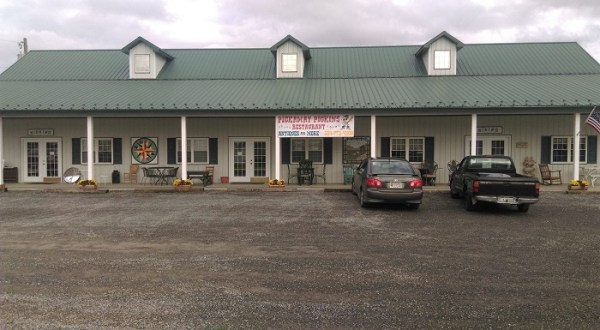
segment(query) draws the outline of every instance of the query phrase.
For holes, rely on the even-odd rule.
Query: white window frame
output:
[[[210,153],[209,138],[190,137],[192,138],[187,138],[187,145],[188,152],[187,164],[209,164],[210,160]],[[177,138],[176,141],[176,150],[177,164],[181,164],[182,156],[181,150],[182,142],[182,138]],[[201,161],[196,159],[196,152],[203,152],[206,151],[206,161]],[[200,149],[205,145],[206,150]],[[192,148],[196,148],[199,147],[197,151]]]
[[[150,62],[150,54],[135,54],[134,57],[134,72],[137,74],[149,74],[151,70],[150,67],[151,67]]]
[[[434,69],[439,70],[447,70],[451,69],[451,51],[449,50],[438,50],[434,51]]]
[[[282,55],[282,72],[297,72],[298,70],[298,54],[296,53],[285,53],[283,54]]]
[[[113,138],[94,138],[94,164],[114,164],[114,149]],[[110,160],[108,163],[107,161],[101,162],[99,161],[100,147],[100,141],[106,142],[110,144]],[[81,164],[87,164],[87,138],[80,138],[80,148]]]
[[[425,137],[406,136],[404,137],[390,137],[390,150],[389,154],[391,157],[404,159],[408,161],[413,164],[420,164],[425,162],[425,156],[426,152],[425,147]],[[416,145],[413,143],[420,140],[420,145],[422,146],[421,155],[416,158],[410,159],[412,154],[420,151],[414,150]],[[394,150],[394,146],[398,145],[401,140],[405,147],[404,154],[404,158],[396,154],[403,151],[401,150]]]
[[[291,163],[297,164],[300,161],[308,159],[313,161],[313,164],[324,164],[324,143],[322,138],[305,138],[307,139],[299,138],[292,138],[290,146],[290,157]],[[299,152],[299,150],[294,150],[296,146],[300,146],[302,144],[303,148],[304,159],[295,159],[294,152]],[[314,158],[315,153],[319,153],[319,160]],[[321,149],[314,150],[315,146]]]
[[[550,159],[552,164],[571,164],[574,162],[573,159],[574,150],[573,141],[573,136],[551,136],[551,142]],[[555,149],[555,143],[556,139],[567,139],[567,149],[565,149],[567,152],[567,161],[555,161],[555,153],[558,149]],[[580,158],[582,157],[584,158],[579,160],[581,164],[587,164],[587,158],[588,136],[580,136]]]

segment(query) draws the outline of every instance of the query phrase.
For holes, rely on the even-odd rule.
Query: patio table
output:
[[[151,176],[156,178],[154,184],[169,184],[167,180],[171,177],[175,178],[177,173],[173,173],[173,170],[178,169],[178,167],[167,167],[159,166],[157,167],[149,167],[149,169],[152,174]]]

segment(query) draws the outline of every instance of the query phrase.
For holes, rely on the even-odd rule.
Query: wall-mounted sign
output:
[[[486,127],[478,127],[477,129],[477,133],[480,134],[502,134],[503,130],[504,129],[500,126],[488,126]]]
[[[28,136],[53,136],[54,134],[54,130],[52,129],[28,129]]]
[[[354,115],[281,115],[276,117],[276,131],[278,137],[354,137]]]
[[[516,142],[515,144],[516,148],[528,148],[528,142]]]

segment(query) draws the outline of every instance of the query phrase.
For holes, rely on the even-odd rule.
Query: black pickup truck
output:
[[[539,198],[540,182],[534,177],[529,177],[518,174],[511,158],[506,156],[467,156],[461,161],[456,170],[452,173],[450,181],[450,190],[453,198],[463,197],[466,210],[472,211],[478,202],[482,202],[502,204],[516,205],[520,212],[527,212],[530,204],[536,203]]]

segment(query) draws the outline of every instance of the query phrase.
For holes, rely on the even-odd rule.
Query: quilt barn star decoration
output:
[[[131,148],[131,152],[134,159],[138,162],[142,164],[147,164],[153,161],[157,156],[158,152],[158,148],[156,144],[152,139],[143,137],[138,139],[134,141]]]

